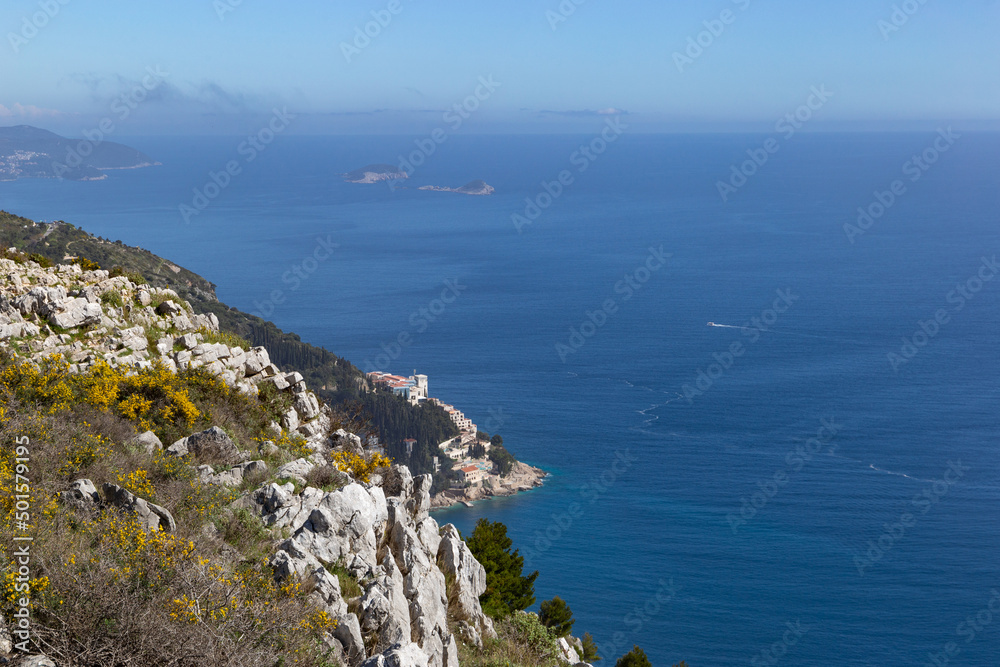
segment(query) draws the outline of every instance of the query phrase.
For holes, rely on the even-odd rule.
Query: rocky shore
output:
[[[446,490],[434,495],[431,499],[431,509],[441,509],[458,504],[469,504],[482,499],[494,497],[507,497],[542,486],[548,474],[543,470],[521,462],[517,462],[508,477],[490,476],[479,486]]]

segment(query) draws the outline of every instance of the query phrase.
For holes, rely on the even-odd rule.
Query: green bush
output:
[[[114,290],[110,290],[101,294],[100,299],[102,304],[119,308],[124,307],[124,302],[120,293]]]
[[[148,284],[147,280],[140,272],[127,270],[121,266],[116,265],[109,271],[109,277],[118,277],[123,276],[127,278],[136,285]]]
[[[540,654],[554,657],[560,655],[560,650],[557,637],[547,628],[542,624],[537,616],[523,611],[519,611],[510,616],[510,623],[517,631],[523,641],[532,649]]]
[[[54,262],[50,259],[40,254],[36,253],[28,254],[28,260],[35,262],[42,268],[50,268],[55,266]]]
[[[205,328],[201,328],[196,332],[202,335],[204,342],[214,344],[222,343],[231,348],[238,347],[245,351],[249,350],[252,346],[246,339],[234,333],[223,331],[215,331]]]
[[[227,518],[216,520],[216,527],[220,530],[222,539],[235,548],[245,558],[255,559],[266,558],[272,549],[273,538],[261,519],[245,508],[240,508],[231,513]]]

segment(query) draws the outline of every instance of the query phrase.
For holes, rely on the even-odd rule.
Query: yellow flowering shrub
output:
[[[25,582],[19,582],[17,573],[13,571],[6,571],[0,584],[1,589],[0,594],[0,603],[6,610],[17,606],[20,598],[29,598],[32,608],[36,605],[40,597],[50,589],[50,582],[47,576],[32,578]],[[23,583],[27,583],[27,590],[18,590],[18,584],[23,588]]]
[[[117,477],[119,485],[128,490],[135,495],[145,499],[152,499],[155,495],[155,489],[146,470],[139,469],[126,474],[120,472]]]
[[[62,476],[73,477],[80,471],[85,469],[110,452],[112,445],[105,437],[98,434],[85,434],[74,435],[63,451],[62,459],[63,463],[59,471]]]
[[[105,360],[99,360],[84,374],[76,381],[82,394],[81,398],[86,403],[103,410],[107,410],[117,403],[123,378],[122,373],[112,368]]]
[[[50,415],[69,407],[74,396],[71,388],[69,366],[61,356],[53,355],[43,360],[39,367],[27,361],[18,361],[8,364],[0,374],[0,390],[26,402],[39,403],[47,407]]]
[[[332,459],[337,468],[344,472],[348,472],[358,481],[366,483],[370,481],[370,477],[376,470],[392,466],[392,459],[377,453],[374,453],[367,457],[351,452],[336,452],[332,455]]]
[[[305,589],[298,581],[277,584],[265,562],[250,563],[231,571],[207,559],[200,559],[195,567],[199,585],[196,591],[186,592],[170,600],[166,606],[170,619],[182,624],[204,623],[221,626],[236,622],[242,616],[241,622],[249,624],[256,635],[272,632],[283,634],[294,630],[325,631],[336,628],[336,621],[323,611],[309,609],[305,599]],[[271,612],[275,606],[290,603],[301,608],[302,613],[294,626],[282,627]]]
[[[185,382],[158,359],[152,366],[137,373],[123,378],[120,384],[120,392],[127,398],[118,404],[118,412],[130,420],[139,422],[141,428],[148,429],[167,423],[176,423],[191,427],[201,413],[191,400]]]

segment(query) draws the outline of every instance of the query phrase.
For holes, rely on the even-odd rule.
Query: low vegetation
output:
[[[285,656],[296,656],[298,665],[333,666],[319,631],[332,628],[333,620],[310,604],[299,581],[276,584],[267,561],[276,539],[253,514],[228,508],[238,491],[201,483],[191,465],[160,451],[150,453],[131,444],[136,433],[150,428],[165,442],[208,425],[219,424],[245,449],[257,445],[273,415],[267,403],[232,391],[215,377],[195,371],[173,374],[158,365],[129,376],[100,362],[83,374],[69,374],[64,360],[50,357],[38,369],[5,353],[0,358],[0,537],[3,554],[1,612],[10,619],[20,596],[13,564],[14,533],[33,537],[30,589],[35,646],[61,665],[246,664],[280,665]],[[78,479],[90,478],[99,490],[104,482],[120,485],[142,498],[166,508],[177,522],[176,530],[147,532],[131,514],[97,510],[87,502],[67,503],[59,498]],[[27,479],[30,522],[19,523],[15,489]]]

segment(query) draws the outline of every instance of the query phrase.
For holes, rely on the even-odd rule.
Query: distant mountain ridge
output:
[[[22,178],[62,178],[76,181],[99,180],[106,178],[105,170],[140,168],[160,164],[149,156],[135,149],[115,142],[65,138],[46,130],[26,125],[0,127],[0,181],[10,181]]]

